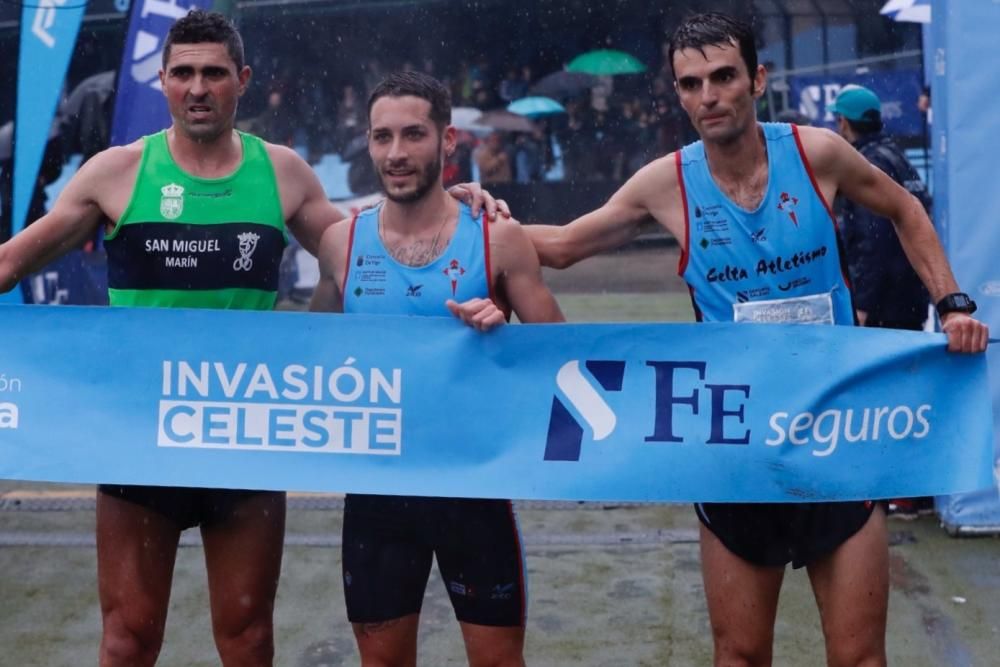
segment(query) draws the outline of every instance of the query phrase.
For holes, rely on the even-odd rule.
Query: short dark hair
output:
[[[748,73],[752,82],[757,70],[758,58],[754,34],[750,24],[725,14],[712,12],[692,15],[685,19],[675,30],[671,38],[668,53],[671,68],[673,71],[673,59],[676,51],[687,49],[696,49],[704,55],[706,46],[735,43],[747,68]]]
[[[242,70],[245,62],[243,41],[234,24],[223,14],[216,12],[207,12],[200,9],[193,9],[185,16],[176,21],[169,30],[163,49],[162,64],[165,70],[170,55],[172,44],[220,43],[224,44],[229,55],[236,65],[237,71]]]
[[[882,131],[884,125],[880,113],[874,110],[870,110],[865,112],[863,120],[852,120],[845,117],[846,121],[853,132],[859,135],[864,135],[875,134]]]
[[[369,98],[367,108],[369,123],[371,118],[371,111],[375,102],[382,97],[393,97],[414,96],[428,101],[431,106],[429,116],[439,131],[451,123],[451,93],[445,85],[435,78],[420,72],[412,71],[403,71],[391,74],[378,84],[372,92]]]

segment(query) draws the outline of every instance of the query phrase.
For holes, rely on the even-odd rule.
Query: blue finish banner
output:
[[[169,126],[171,121],[163,96],[158,74],[161,67],[163,44],[173,23],[194,8],[211,9],[213,0],[133,0],[121,66],[119,72],[111,135],[111,145],[122,145],[130,143],[142,136],[156,132]]]
[[[41,164],[50,129],[87,2],[81,0],[68,7],[56,2],[26,3],[22,7],[18,72],[14,152],[12,237],[23,228]]]
[[[482,335],[450,319],[152,309],[7,306],[0,313],[0,478],[60,482],[95,482],[530,499],[665,501],[805,501],[917,496],[984,488],[992,485],[992,427],[985,355],[949,355],[941,334],[801,325],[668,324],[513,325]]]

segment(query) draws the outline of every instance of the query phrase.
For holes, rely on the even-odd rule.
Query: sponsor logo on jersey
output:
[[[170,220],[177,219],[183,212],[184,201],[183,200],[184,188],[178,184],[171,183],[161,188],[160,212],[163,217]]]

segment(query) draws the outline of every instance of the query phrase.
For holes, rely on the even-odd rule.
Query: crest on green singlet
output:
[[[178,184],[171,183],[161,188],[162,197],[160,203],[160,213],[164,218],[172,220],[177,218],[183,213],[183,198],[184,188]]]

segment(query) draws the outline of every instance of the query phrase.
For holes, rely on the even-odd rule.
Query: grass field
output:
[[[581,293],[558,294],[557,298],[568,322],[633,322],[637,321],[662,322],[693,322],[692,308],[690,299],[686,293],[654,293],[593,294]]]

